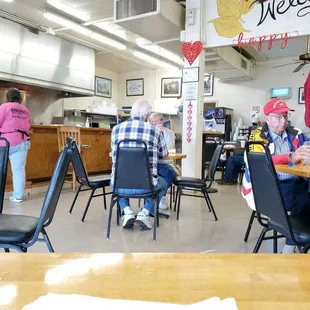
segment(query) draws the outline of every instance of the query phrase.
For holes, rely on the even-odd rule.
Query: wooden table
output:
[[[309,178],[310,176],[310,165],[305,165],[301,163],[299,164],[294,165],[291,167],[287,165],[289,164],[276,164],[275,167],[276,171],[285,173],[297,175],[297,176]]]
[[[236,299],[239,310],[272,310],[276,309],[287,310],[297,309],[299,310],[310,309],[310,278],[309,257],[305,255],[239,254],[53,254],[10,254],[0,254],[0,289],[9,285],[16,289],[10,301],[6,306],[0,305],[1,309],[20,309],[25,305],[30,303],[39,297],[48,293],[78,294],[117,299],[153,301],[186,304],[195,303],[214,296],[222,298],[232,297]]]

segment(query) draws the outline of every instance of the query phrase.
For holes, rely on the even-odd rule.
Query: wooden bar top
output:
[[[299,310],[310,309],[310,279],[309,256],[299,254],[294,255],[266,254],[29,254],[2,253],[0,257],[0,290],[10,287],[11,299],[0,299],[6,301],[6,305],[0,305],[1,309],[20,309],[25,305],[48,293],[69,294],[77,294],[116,299],[151,301],[182,304],[192,304],[216,296],[223,298],[231,297],[235,298],[239,310],[272,310],[276,309],[287,310]]]
[[[288,166],[288,164],[276,164],[275,167],[276,171],[295,175],[302,177],[309,178],[310,176],[310,165],[304,165],[303,163],[299,163],[292,166]]]

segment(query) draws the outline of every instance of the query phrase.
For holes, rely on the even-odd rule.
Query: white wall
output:
[[[276,62],[260,64],[256,65],[256,76],[255,80],[245,81],[240,81],[233,83],[223,83],[216,79],[215,78],[214,92],[214,96],[210,97],[205,97],[206,100],[218,100],[218,106],[231,108],[234,109],[234,120],[236,121],[240,116],[244,124],[250,124],[250,111],[251,105],[259,105],[263,106],[270,98],[270,88],[275,87],[292,87],[292,98],[286,100],[290,108],[291,107],[297,111],[291,113],[290,119],[293,125],[307,132],[309,131],[304,123],[304,113],[305,109],[304,104],[298,104],[298,95],[299,87],[303,87],[305,81],[308,73],[308,68],[304,69],[297,73],[291,73],[299,64],[277,68],[271,68],[274,66],[292,62],[297,59],[288,58],[290,59],[282,59]],[[263,115],[261,121],[265,121]]]
[[[158,70],[149,70],[137,71],[131,72],[119,73],[118,79],[119,83],[118,103],[119,107],[126,106],[132,106],[135,101],[140,100],[146,100],[153,106],[155,100],[161,100],[161,78],[177,77],[181,77],[181,70],[172,70],[160,69]],[[131,79],[137,79],[140,78],[144,78],[144,96],[126,96],[126,80]],[[173,101],[175,99],[168,99],[164,99]]]

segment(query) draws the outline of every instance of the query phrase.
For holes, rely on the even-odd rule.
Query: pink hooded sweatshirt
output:
[[[309,127],[310,127],[310,71],[307,78],[307,79],[304,85],[304,89],[305,107],[305,115],[304,117],[306,126]]]
[[[25,141],[29,140],[29,132],[31,124],[31,116],[29,110],[18,102],[7,102],[9,103],[4,103],[0,105],[0,129],[1,137],[6,138],[9,142],[11,146],[15,146],[24,142]]]

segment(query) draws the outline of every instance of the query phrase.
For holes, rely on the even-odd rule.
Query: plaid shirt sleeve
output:
[[[168,157],[169,154],[167,146],[165,141],[164,136],[162,132],[160,132],[158,140],[158,157],[159,159],[163,159],[167,157]]]

